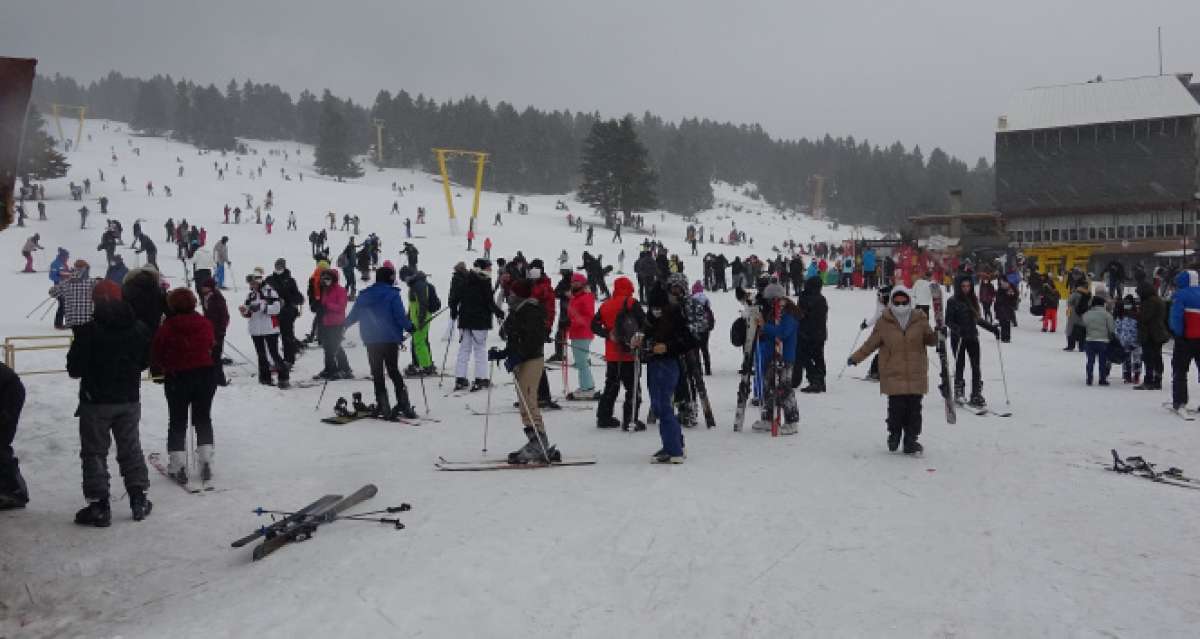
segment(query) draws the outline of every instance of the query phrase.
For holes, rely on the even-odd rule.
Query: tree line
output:
[[[113,72],[86,85],[66,76],[38,77],[34,87],[34,102],[88,105],[88,115],[122,121],[147,134],[166,134],[208,149],[236,150],[237,139],[288,140],[317,145],[321,171],[348,178],[361,173],[354,157],[369,153],[371,161],[385,166],[438,170],[431,147],[463,148],[491,153],[484,183],[489,190],[518,193],[562,193],[587,187],[586,142],[598,129],[627,123],[643,149],[654,205],[684,216],[713,206],[712,180],[747,186],[750,193],[777,207],[806,211],[819,176],[824,179],[826,215],[840,223],[873,225],[886,229],[900,229],[911,215],[948,211],[947,191],[961,188],[967,210],[991,210],[994,198],[993,169],[983,157],[971,166],[935,147],[927,157],[919,146],[908,149],[898,141],[884,147],[851,136],[793,140],[772,138],[761,126],[691,118],[672,123],[649,112],[620,120],[604,119],[600,114],[516,107],[470,96],[440,102],[418,93],[380,91],[369,108],[325,91],[319,96],[305,89],[295,100],[277,85],[230,81],[224,89],[160,75],[144,80]],[[467,161],[452,161],[448,168],[455,181],[472,182],[474,169]],[[382,163],[377,158],[375,121],[382,122]]]

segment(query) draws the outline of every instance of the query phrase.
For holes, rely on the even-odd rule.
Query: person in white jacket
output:
[[[239,307],[240,314],[248,320],[248,330],[252,338],[257,355],[259,371],[259,383],[266,385],[273,385],[271,363],[278,374],[278,388],[285,389],[289,387],[289,369],[279,352],[279,337],[278,316],[282,309],[282,302],[278,295],[270,285],[263,282],[264,271],[263,267],[256,267],[253,273],[246,278],[250,291],[243,305]],[[269,353],[271,364],[267,363]]]
[[[931,277],[931,273],[926,273],[921,277],[914,281],[912,288],[914,306],[918,309],[924,311],[928,319],[933,320],[931,313],[932,297],[931,283],[929,278]]]

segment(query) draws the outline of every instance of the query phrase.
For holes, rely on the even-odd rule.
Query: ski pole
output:
[[[445,368],[452,338],[454,328],[452,326],[450,335],[447,336],[445,349],[441,368],[439,370],[439,381],[438,388],[442,388],[444,377]],[[460,332],[460,344],[461,342],[462,336]]]
[[[226,345],[230,347],[230,348],[248,363],[246,364],[255,365],[255,362],[251,360],[242,352],[235,346],[230,342],[226,342]]]
[[[1006,407],[1011,408],[1007,384],[1001,345],[1000,341],[997,337],[996,343],[998,354],[998,360],[1000,365],[1002,380],[1006,402]]]
[[[45,309],[40,317],[40,320],[44,320],[47,315],[49,314],[50,310],[56,308],[55,305],[50,305]]]
[[[516,387],[519,403],[524,418],[528,420],[529,427],[534,430],[534,434],[537,439],[545,460],[549,463],[549,455],[545,445],[546,441],[544,433],[538,433],[535,421],[532,416],[532,412],[528,405],[527,399],[523,388],[521,387],[519,377],[515,368],[513,374],[514,383]],[[534,393],[536,396],[536,388],[534,388]]]
[[[318,400],[314,408],[314,412],[318,411],[321,404],[329,382],[329,378],[327,376],[323,384]]]
[[[55,298],[51,297],[48,297],[40,303],[29,312],[25,317],[28,318],[35,312],[40,309],[48,302]]]
[[[492,379],[495,367],[495,362],[491,360],[489,370],[489,381],[486,396],[485,419],[485,426],[483,436],[483,442],[482,453],[487,454],[487,444],[490,422],[490,410],[492,390]]]
[[[863,330],[864,330],[860,324],[860,328],[853,341],[851,349],[849,354],[854,354],[855,348]],[[844,363],[843,362],[843,366],[837,377],[838,381],[842,378],[848,364],[849,355]]]
[[[378,514],[404,512],[408,511],[412,509],[411,505],[407,503],[402,503],[399,505],[373,511],[352,514],[344,517],[339,517],[339,519],[347,517],[363,517]],[[268,509],[258,507],[250,512],[260,516],[267,514],[289,516],[299,514],[292,511],[284,511]]]

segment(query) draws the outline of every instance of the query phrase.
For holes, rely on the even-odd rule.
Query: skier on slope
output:
[[[886,309],[892,288],[891,286],[883,286],[877,292],[875,311],[871,318],[863,320],[860,325],[860,331],[874,326],[880,318]],[[878,366],[878,355],[872,361],[865,379],[869,381],[878,381],[879,377]]]
[[[783,423],[779,429],[779,435],[795,435],[798,429],[799,415],[791,379],[795,359],[797,335],[799,326],[798,309],[784,294],[782,285],[773,282],[762,289],[761,306],[758,324],[759,332],[759,360],[762,364],[764,383],[761,416],[751,427],[756,431],[770,431],[776,407],[781,407],[783,414]],[[774,306],[777,302],[782,305],[777,321],[775,317]],[[782,353],[777,353],[776,339],[782,342]],[[775,361],[782,356],[782,362]]]
[[[654,463],[681,464],[686,456],[681,426],[673,411],[672,400],[681,376],[681,357],[695,346],[695,341],[687,327],[688,321],[682,308],[672,300],[666,286],[660,285],[654,287],[649,294],[645,333],[633,339],[631,344],[645,360],[648,391],[652,409],[658,418],[662,447],[651,456]]]
[[[170,314],[155,333],[151,348],[151,360],[164,377],[163,387],[168,409],[168,475],[182,485],[188,484],[186,441],[189,413],[195,430],[196,448],[201,481],[208,481],[212,479],[214,443],[211,411],[217,385],[213,370],[214,329],[210,321],[196,312],[197,298],[188,288],[177,288],[167,294],[167,304]]]
[[[596,410],[597,428],[615,428],[619,426],[626,431],[633,425],[635,431],[643,431],[647,426],[637,418],[640,408],[640,400],[636,407],[634,402],[640,380],[635,379],[634,355],[629,342],[633,335],[644,330],[646,319],[641,305],[633,298],[634,288],[632,281],[626,277],[619,277],[614,282],[613,295],[602,304],[591,320],[592,333],[605,338],[605,358],[606,364],[605,385]],[[614,405],[622,385],[625,389],[622,419],[618,421],[613,416]]]
[[[554,343],[554,354],[546,359],[546,363],[561,363],[564,359],[568,338],[567,334],[570,326],[570,319],[568,313],[568,305],[570,301],[570,294],[572,287],[572,279],[575,274],[569,267],[560,267],[559,273],[560,277],[554,288],[554,294],[558,302],[558,320],[553,337]],[[586,286],[586,276],[583,277]]]
[[[36,233],[29,237],[23,246],[21,253],[25,257],[26,263],[22,272],[29,273],[35,272],[33,266],[33,252],[45,249],[40,244],[40,234]]]
[[[964,367],[968,358],[970,359],[972,383],[971,394],[967,403],[972,407],[981,408],[986,405],[982,392],[983,383],[980,362],[979,328],[989,331],[998,339],[1000,335],[999,329],[982,318],[980,306],[975,294],[972,279],[968,273],[956,277],[955,292],[945,307],[945,323],[950,332],[952,350],[955,355],[955,400],[962,402],[965,390]]]
[[[218,386],[227,386],[229,382],[224,373],[223,352],[225,338],[229,322],[228,306],[215,281],[211,279],[200,286],[200,302],[204,316],[208,319],[213,328],[214,340],[211,355],[213,366],[213,375],[215,382]]]
[[[704,304],[690,295],[687,277],[682,273],[672,273],[668,278],[665,287],[672,304],[680,308],[686,321],[686,327],[690,334],[690,347],[681,354],[679,365],[679,380],[675,391],[674,400],[678,420],[682,426],[690,428],[698,424],[698,413],[696,399],[698,390],[694,381],[702,372],[699,356],[699,347],[706,334],[711,330],[712,326]]]
[[[342,345],[345,331],[343,324],[346,318],[347,296],[346,290],[339,284],[337,271],[333,269],[325,269],[319,275],[320,299],[322,310],[319,330],[324,356],[324,363],[322,371],[313,377],[314,379],[333,380],[355,378]]]
[[[537,387],[544,370],[544,344],[548,336],[546,312],[536,298],[532,297],[532,286],[530,280],[517,280],[512,284],[508,301],[510,312],[500,328],[500,337],[506,341],[504,349],[494,348],[488,352],[488,360],[501,362],[513,374],[527,443],[509,455],[508,461],[513,464],[536,463],[548,463],[561,460],[561,454],[548,440],[537,398]]]
[[[922,425],[921,416],[922,398],[928,391],[928,357],[926,349],[937,344],[936,334],[922,311],[914,308],[911,297],[903,286],[897,286],[892,291],[887,308],[862,346],[849,357],[848,365],[856,365],[875,351],[879,351],[881,379],[880,392],[888,397],[887,420],[887,445],[889,450],[895,452],[903,439],[903,451],[906,455],[919,453],[924,449],[918,441]]]
[[[797,300],[800,318],[796,358],[792,382],[795,387],[802,383],[804,374],[808,375],[809,384],[800,390],[804,393],[822,393],[826,391],[826,368],[824,354],[824,349],[827,336],[828,304],[821,292],[822,286],[820,278],[815,276],[805,280],[802,291]]]
[[[415,419],[417,415],[410,402],[405,383],[398,364],[399,350],[404,338],[404,333],[412,333],[414,328],[405,309],[399,290],[395,285],[396,271],[389,260],[376,270],[376,282],[363,291],[344,323],[347,328],[357,322],[360,326],[360,338],[366,346],[375,394],[375,416],[391,419],[405,418]],[[385,377],[385,368],[387,376],[392,382],[396,397],[396,405],[390,405]]]
[[[556,297],[552,281],[544,274],[544,263],[540,258],[536,258],[524,268],[524,256],[519,252],[512,262],[514,274],[512,281],[523,278],[528,280],[531,286],[531,294],[539,303],[546,317],[546,324],[547,336],[553,332],[556,315]],[[540,409],[560,410],[561,406],[553,400],[550,389],[545,367],[543,366],[538,388],[538,401]]]
[[[454,391],[469,389],[473,392],[488,387],[487,370],[487,353],[486,342],[488,333],[492,328],[492,316],[503,321],[504,313],[496,304],[491,295],[492,289],[491,278],[492,266],[490,261],[480,258],[475,261],[471,270],[464,275],[459,286],[452,285],[448,301],[449,313],[461,331],[460,343],[455,370],[456,377]],[[468,366],[473,356],[475,361],[474,371],[474,384],[467,379]]]
[[[148,365],[150,337],[145,328],[135,317],[130,307],[121,300],[121,288],[111,282],[101,280],[89,294],[95,306],[95,317],[78,326],[67,356],[67,369],[70,377],[80,380],[78,409],[83,490],[88,505],[75,514],[75,523],[86,526],[107,527],[111,524],[109,476],[107,465],[110,442],[115,441],[118,461],[133,519],[139,522],[151,512],[152,504],[145,496],[149,486],[148,472],[140,443],[138,427],[140,419],[140,377]]]
[[[257,358],[259,383],[265,385],[275,385],[272,378],[272,370],[278,373],[278,387],[282,389],[289,388],[290,369],[280,354],[278,346],[279,339],[278,316],[282,308],[282,302],[274,288],[264,282],[265,270],[257,266],[252,273],[245,278],[250,290],[244,302],[239,308],[240,315],[248,320],[247,327],[255,347]]]
[[[434,314],[440,310],[441,304],[433,284],[429,283],[426,274],[420,270],[413,273],[402,267],[400,271],[401,280],[408,286],[408,311],[410,320],[415,327],[412,337],[412,364],[403,372],[407,377],[437,375],[437,369],[433,362],[431,348],[428,335]]]

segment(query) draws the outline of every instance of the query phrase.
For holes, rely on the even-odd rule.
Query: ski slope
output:
[[[369,381],[334,382],[318,407],[319,388],[281,391],[256,384],[251,366],[229,367],[235,383],[219,390],[214,408],[219,492],[191,496],[151,471],[152,517],[132,523],[118,475],[113,477],[113,527],[93,530],[72,524],[80,496],[75,381],[61,374],[25,376],[28,395],[15,445],[33,499],[24,511],[0,513],[0,637],[288,637],[296,635],[474,637],[1195,637],[1200,631],[1199,493],[1105,472],[1110,448],[1200,475],[1200,428],[1162,410],[1167,393],[1132,392],[1115,373],[1112,388],[1083,386],[1083,354],[1062,352],[1063,334],[1042,334],[1026,307],[1003,354],[1013,418],[959,414],[957,426],[943,423],[940,397],[926,397],[923,459],[890,454],[884,446],[885,402],[860,366],[837,375],[875,301],[871,292],[826,290],[830,310],[827,395],[800,395],[801,433],[787,439],[731,430],[739,356],[726,337],[736,306],[732,294],[714,294],[713,375],[707,382],[720,427],[686,432],[688,459],[684,466],[651,466],[658,434],[599,431],[589,411],[546,412],[547,431],[565,455],[596,455],[596,466],[492,473],[443,473],[432,467],[437,458],[476,459],[484,446],[483,393],[445,398],[453,379],[407,383],[415,406],[442,421],[413,427],[364,419],[341,427],[321,423],[338,396],[372,392]],[[97,196],[107,195],[129,238],[135,218],[159,245],[159,263],[175,284],[184,273],[161,229],[167,217],[207,227],[210,244],[228,234],[235,278],[284,256],[299,280],[311,271],[307,234],[323,225],[326,210],[360,215],[364,234],[379,233],[386,257],[401,265],[402,219],[425,205],[429,223],[413,226],[422,266],[445,300],[452,264],[472,260],[462,235],[450,235],[440,183],[427,174],[390,169],[341,184],[315,176],[310,148],[290,143],[247,142],[257,155],[220,157],[165,139],[128,136],[122,124],[88,120],[84,145],[70,155],[71,175],[47,184],[50,220],[0,233],[0,252],[11,264],[0,276],[6,302],[0,310],[0,336],[54,334],[49,318],[24,317],[47,293],[46,269],[58,245],[103,271]],[[409,502],[405,530],[347,520],[321,528],[315,537],[251,564],[249,548],[231,549],[228,544],[266,522],[252,508],[294,509],[330,492],[347,494],[368,481],[380,487],[369,509]],[[504,227],[491,224],[507,193],[483,194],[476,247],[491,236],[494,257],[521,251],[551,264],[564,247],[577,265],[585,243],[553,206],[568,195],[523,197],[530,215],[504,214]],[[729,185],[717,185],[717,209],[699,214],[700,224],[727,233],[733,220],[756,241],[725,255],[766,254],[785,239],[841,241],[824,221],[788,220]],[[141,434],[144,452],[165,451],[166,409],[160,386],[144,383]],[[262,201],[268,188],[274,190],[276,227],[221,225],[222,207]],[[653,212],[646,219],[697,280],[701,258],[688,255],[681,218]],[[490,419],[486,453],[502,455],[525,441],[515,413]],[[984,393],[997,408],[1006,405],[995,346],[988,336],[983,343]],[[92,178],[90,229],[82,230],[66,183]],[[36,230],[48,250],[35,256],[36,275],[21,274],[20,245]],[[64,350],[17,354],[19,369],[62,367]],[[615,265],[618,248],[593,214],[597,226],[593,250]],[[234,316],[228,343],[253,357],[243,318]],[[321,354],[311,351],[300,358],[292,379],[307,379],[321,368]],[[505,408],[515,399],[500,370],[491,405]],[[464,229],[472,191],[457,186],[455,203]],[[626,270],[631,270],[641,236],[625,230]],[[347,350],[357,374],[368,372],[362,346]],[[225,181],[217,181],[212,161],[231,164]],[[299,217],[299,231],[283,230],[289,209]],[[416,188],[399,197],[389,189],[393,180]],[[329,246],[341,248],[348,234],[333,230]],[[226,296],[233,306],[245,295],[242,284]],[[262,180],[246,175],[266,157]],[[556,397],[563,385],[557,371],[549,378]],[[311,319],[306,310],[296,326],[306,332]],[[433,341],[439,367],[445,342]],[[266,151],[288,149],[288,162]],[[404,215],[388,215],[394,199]]]

